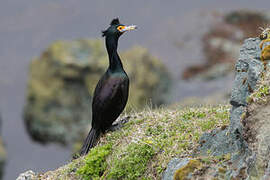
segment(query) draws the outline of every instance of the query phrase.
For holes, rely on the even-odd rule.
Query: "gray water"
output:
[[[153,0],[138,0],[134,1],[114,0],[109,1],[105,0],[64,0],[1,0],[0,11],[0,110],[3,121],[1,132],[5,143],[8,155],[8,161],[5,168],[4,180],[11,180],[16,178],[18,174],[29,169],[40,172],[55,169],[70,160],[70,150],[53,144],[45,146],[32,142],[25,130],[22,118],[22,114],[26,88],[29,62],[40,53],[54,41],[63,39],[68,40],[82,38],[96,38],[101,36],[100,31],[107,27],[112,18],[119,17],[121,22],[125,24],[136,24],[140,28],[136,31],[122,37],[119,43],[119,49],[123,50],[137,44],[142,45],[150,49],[151,53],[161,58],[178,82],[175,87],[171,98],[177,101],[189,96],[202,96],[224,88],[230,88],[232,77],[224,78],[219,81],[209,83],[195,82],[185,82],[180,79],[181,71],[190,64],[203,63],[200,42],[200,36],[208,29],[211,22],[216,17],[210,14],[213,10],[226,11],[239,8],[258,9],[267,9],[270,4],[269,0],[256,1],[252,0],[232,0],[222,1],[206,0],[200,1],[190,0],[186,1],[174,0],[169,1]],[[174,46],[181,43],[181,48]]]

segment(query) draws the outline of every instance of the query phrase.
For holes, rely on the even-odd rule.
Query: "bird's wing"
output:
[[[114,77],[116,78],[110,78],[104,81],[102,81],[98,84],[94,94],[93,105],[92,103],[93,117],[94,120],[94,117],[100,117],[105,113],[110,114],[113,116],[118,114],[122,112],[112,112],[112,110],[119,111],[117,110],[122,111],[126,103],[127,102],[122,102],[127,100],[127,97],[125,97],[126,86],[129,86],[125,84],[127,83],[125,79]]]

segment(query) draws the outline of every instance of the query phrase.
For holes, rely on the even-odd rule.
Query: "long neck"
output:
[[[114,37],[109,37],[111,36],[107,37],[106,38],[106,48],[108,53],[109,59],[109,69],[113,71],[114,70],[122,70],[123,68],[121,60],[117,52],[118,40],[118,38]]]

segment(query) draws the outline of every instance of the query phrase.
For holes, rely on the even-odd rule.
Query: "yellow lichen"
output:
[[[225,174],[226,173],[226,169],[222,167],[221,167],[219,168],[218,169],[219,173]]]
[[[224,155],[224,160],[227,161],[231,159],[231,154],[229,153]]]
[[[174,176],[174,180],[185,180],[186,178],[189,174],[190,173],[194,172],[195,170],[200,168],[202,165],[202,163],[198,160],[190,160],[187,165],[184,165],[186,166],[180,168],[175,172]]]
[[[263,31],[259,36],[261,40],[262,40],[260,44],[260,48],[262,49],[261,53],[260,58],[264,63],[265,64],[266,64],[265,62],[266,60],[270,60],[270,44],[269,46],[270,40],[270,28],[265,28],[267,29],[262,29]]]
[[[262,49],[261,55],[261,59],[262,61],[269,60],[270,60],[270,45],[267,45],[266,47]],[[270,38],[269,40],[266,41],[269,42],[270,42]]]

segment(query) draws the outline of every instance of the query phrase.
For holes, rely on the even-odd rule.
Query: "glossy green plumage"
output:
[[[117,52],[118,39],[121,35],[117,29],[117,22],[120,26],[119,20],[113,20],[110,27],[106,31],[102,32],[105,37],[106,44],[106,48],[108,53],[109,61],[109,66],[105,74],[102,76],[97,85],[94,92],[92,107],[92,128],[89,133],[87,137],[81,150],[80,154],[83,155],[87,154],[90,149],[94,147],[101,133],[105,133],[112,125],[112,124],[118,117],[121,114],[125,107],[128,99],[129,85],[129,79],[126,73],[123,68],[121,60]]]

